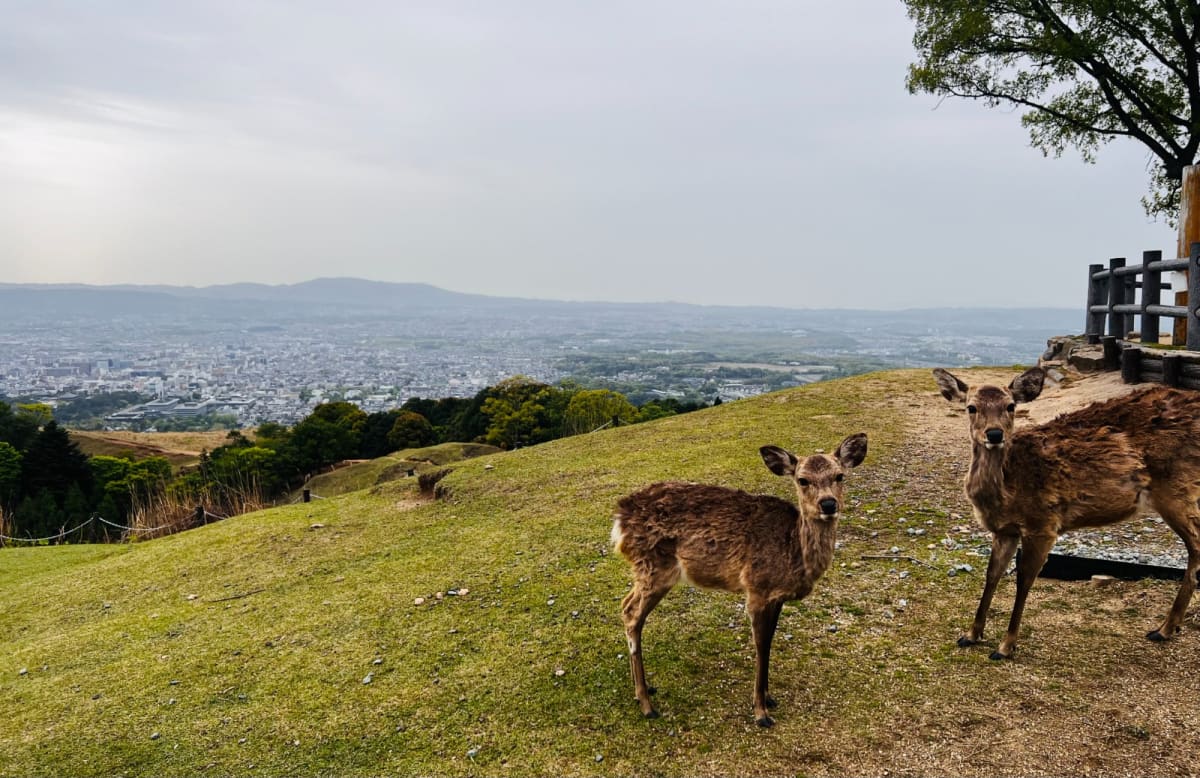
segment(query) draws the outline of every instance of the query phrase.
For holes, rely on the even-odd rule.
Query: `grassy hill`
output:
[[[176,468],[198,463],[201,450],[211,451],[228,443],[228,431],[138,433],[126,431],[98,431],[70,430],[71,438],[87,456],[122,456],[131,455],[136,459],[158,456],[165,457]],[[245,434],[254,434],[249,430]]]
[[[314,495],[325,498],[371,487],[407,476],[409,472],[419,473],[431,468],[436,468],[476,457],[500,452],[497,447],[475,443],[446,443],[433,446],[398,451],[390,455],[371,460],[360,461],[337,467],[331,471],[310,478],[302,487],[311,490]]]
[[[253,513],[167,538],[129,545],[0,550],[0,775],[628,775],[901,774],[939,775],[1189,773],[1199,746],[1195,631],[1163,646],[1143,640],[1175,592],[1171,582],[1124,582],[1105,589],[1046,581],[1034,588],[1017,662],[989,663],[986,647],[963,651],[953,645],[975,607],[984,568],[957,483],[965,450],[932,448],[911,409],[940,403],[927,371],[904,371],[818,384],[666,419],[458,463],[444,481],[445,497],[424,502],[410,478],[323,500]],[[833,567],[808,600],[785,607],[772,659],[772,692],[780,703],[773,730],[755,728],[750,704],[754,651],[737,597],[679,586],[651,616],[645,632],[647,664],[663,718],[645,721],[634,704],[618,607],[629,581],[625,563],[608,550],[611,515],[618,496],[663,478],[709,481],[790,497],[790,485],[766,471],[756,450],[768,442],[808,453],[862,429],[871,435],[867,462],[847,479],[851,500]],[[996,604],[1007,609],[1013,584],[1005,581]],[[993,646],[1007,611],[988,625]]]

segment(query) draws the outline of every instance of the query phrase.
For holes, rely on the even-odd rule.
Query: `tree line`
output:
[[[28,539],[54,537],[79,524],[87,525],[63,541],[104,541],[122,533],[112,525],[134,526],[150,515],[174,514],[188,519],[195,505],[209,506],[214,512],[230,514],[271,504],[321,470],[346,459],[372,459],[398,451],[449,442],[479,442],[512,449],[613,426],[637,423],[704,408],[705,404],[664,397],[635,406],[623,394],[607,389],[589,389],[570,382],[550,386],[521,375],[483,389],[472,398],[410,399],[394,410],[368,413],[349,401],[324,402],[291,428],[271,421],[258,426],[252,437],[233,429],[222,446],[201,453],[199,464],[175,472],[165,457],[86,456],[54,417],[54,410],[45,404],[0,404],[0,535]],[[94,514],[112,523],[86,522]]]

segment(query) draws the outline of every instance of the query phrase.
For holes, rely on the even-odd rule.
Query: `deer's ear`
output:
[[[965,402],[968,389],[967,384],[942,368],[936,368],[932,371],[941,393],[949,402]]]
[[[1040,367],[1034,367],[1018,376],[1010,384],[1009,389],[1015,401],[1022,403],[1030,402],[1038,397],[1043,389],[1046,376],[1045,370]]]
[[[849,436],[842,441],[835,453],[835,457],[843,467],[849,469],[857,467],[864,460],[867,453],[867,434],[861,432]]]
[[[788,476],[793,474],[798,463],[797,457],[790,452],[776,446],[768,445],[760,448],[760,453],[766,465],[775,475]]]

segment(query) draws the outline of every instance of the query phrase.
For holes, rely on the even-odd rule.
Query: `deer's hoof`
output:
[[[972,646],[979,642],[971,639],[965,635],[958,637],[957,643],[957,647],[964,648]]]
[[[655,709],[651,708],[649,711],[644,713],[644,717],[648,719],[655,719],[660,718],[660,713]]]
[[[1001,660],[1012,659],[1012,655],[1008,655],[1004,654],[997,650],[995,650],[989,655],[989,659],[998,661]]]
[[[1159,629],[1156,629],[1147,633],[1146,638],[1153,642],[1165,642],[1169,640],[1169,637],[1163,634]]]
[[[775,722],[773,718],[769,716],[765,715],[756,719],[755,723],[760,727],[765,728],[769,728],[773,726]]]

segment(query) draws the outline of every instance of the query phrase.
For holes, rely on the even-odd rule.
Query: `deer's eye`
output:
[[[1009,403],[1006,408],[1007,413],[1011,413],[1015,412],[1015,403]]]
[[[972,415],[977,413],[978,408],[974,405],[968,405],[967,408],[967,412]]]
[[[840,473],[835,476],[835,481],[841,483],[844,479],[844,474]]]
[[[806,487],[810,485],[809,479],[803,478],[798,478],[797,480],[799,485],[802,487]]]

